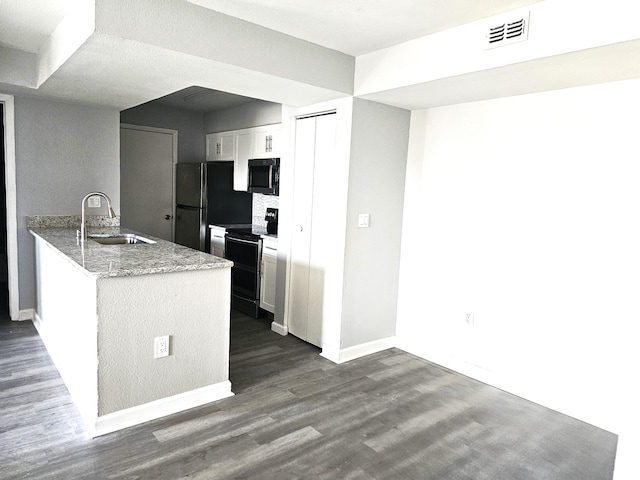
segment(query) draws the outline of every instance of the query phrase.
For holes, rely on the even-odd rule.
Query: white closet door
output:
[[[330,114],[316,117],[313,186],[313,199],[311,211],[311,233],[309,259],[309,290],[307,332],[306,341],[320,347],[322,346],[323,320],[330,309],[328,305],[327,285],[333,260],[334,250],[330,248],[335,231],[335,211],[333,204],[336,196],[335,187],[335,124],[336,114]]]
[[[315,152],[315,118],[306,118],[296,121],[295,165],[294,170],[294,193],[292,231],[290,259],[291,263],[290,279],[288,327],[290,333],[304,340],[307,340],[308,307],[309,293],[309,260],[311,240],[311,215],[313,200],[313,172]]]
[[[332,216],[331,199],[334,195],[332,184],[334,171],[333,164],[335,160],[335,114],[299,119],[296,124],[296,136],[294,184],[293,226],[291,252],[291,269],[288,324],[289,332],[308,342],[320,347],[322,343],[322,331],[325,296],[326,266],[330,263],[325,246],[332,233]]]

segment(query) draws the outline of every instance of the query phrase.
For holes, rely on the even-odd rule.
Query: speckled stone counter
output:
[[[152,244],[112,245],[103,245],[89,239],[82,245],[76,237],[76,228],[67,228],[29,227],[30,232],[90,275],[100,277],[132,276],[183,271],[223,268],[230,268],[233,264],[228,260],[172,243],[134,231],[118,227],[87,227],[88,235],[114,236],[123,233],[134,233],[157,242]]]

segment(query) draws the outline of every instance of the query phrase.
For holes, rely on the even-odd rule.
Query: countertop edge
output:
[[[142,246],[116,245],[105,246],[89,240],[83,245],[78,244],[75,235],[75,229],[52,227],[27,227],[30,234],[47,245],[85,275],[96,278],[127,277],[166,273],[231,268],[234,262],[222,258],[128,229],[118,227],[96,228],[94,233],[116,235],[122,233],[133,233],[154,240],[155,244]]]

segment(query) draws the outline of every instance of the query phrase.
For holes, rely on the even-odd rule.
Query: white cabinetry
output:
[[[225,254],[225,241],[226,229],[223,227],[212,225],[210,225],[210,253],[214,255],[219,257],[224,258]]]
[[[206,134],[206,161],[234,161],[234,191],[248,191],[248,159],[253,158],[271,158],[280,156],[280,124],[232,131]]]
[[[251,129],[234,132],[235,144],[234,173],[234,190],[239,191],[248,191],[248,161],[251,157],[253,152],[253,131]]]
[[[280,125],[272,125],[270,126],[260,127],[253,129],[254,131],[253,151],[252,158],[271,158],[280,156]]]
[[[234,137],[233,132],[223,132],[206,135],[206,161],[225,161],[234,160]]]
[[[276,289],[277,259],[277,239],[270,237],[263,238],[263,244],[261,266],[260,301],[260,307],[265,310],[272,313],[275,313]]]

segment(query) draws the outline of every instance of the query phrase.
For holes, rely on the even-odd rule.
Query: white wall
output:
[[[635,331],[640,318],[637,302],[640,285],[640,204],[637,114],[640,109],[640,80],[622,82],[473,103],[413,112],[407,172],[397,330],[399,346],[424,357],[452,367],[618,433],[638,423],[631,407],[638,398],[628,390],[639,362]],[[464,324],[467,311],[475,314],[475,328]]]
[[[74,105],[24,97],[15,97],[15,110],[16,172],[20,309],[34,308],[36,303],[35,282],[35,262],[34,241],[27,231],[25,215],[80,215],[81,201],[86,193],[97,190],[107,193],[112,200],[116,213],[120,213],[119,160],[119,113],[115,109]]]
[[[344,262],[343,310],[341,348],[347,348],[370,342],[393,337],[395,333],[403,202],[410,115],[409,111],[364,100],[354,99],[349,170],[348,197]],[[370,214],[370,228],[357,228],[359,213]]]

